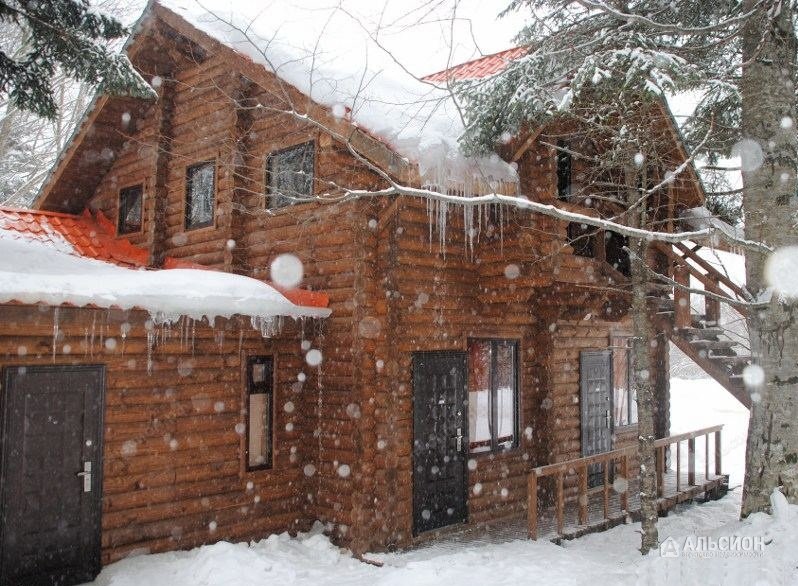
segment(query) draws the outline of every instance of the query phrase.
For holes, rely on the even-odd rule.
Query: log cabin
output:
[[[590,170],[554,143],[579,139],[562,129],[529,129],[499,146],[496,155],[475,160],[451,151],[439,124],[412,123],[393,112],[395,93],[379,107],[349,102],[300,78],[294,60],[243,35],[242,28],[200,9],[151,1],[124,50],[139,72],[159,93],[156,101],[98,94],[46,181],[32,211],[5,210],[3,218],[24,221],[45,233],[78,231],[85,248],[73,254],[162,274],[179,268],[271,280],[272,261],[285,254],[302,261],[302,290],[282,291],[311,320],[285,321],[277,331],[254,330],[245,311],[210,320],[179,309],[164,323],[137,306],[9,297],[0,307],[3,379],[3,528],[27,516],[42,530],[26,534],[32,566],[14,562],[18,538],[6,529],[1,536],[3,575],[43,581],[89,579],[102,566],[133,554],[183,549],[220,540],[253,540],[281,531],[301,531],[320,520],[334,539],[357,553],[408,547],[459,528],[508,524],[529,516],[533,470],[582,458],[622,452],[625,467],[584,465],[584,473],[560,473],[556,503],[608,486],[608,476],[628,474],[637,437],[635,396],[630,381],[629,259],[622,235],[500,204],[456,205],[422,196],[426,188],[467,195],[506,193],[593,217],[613,213],[582,196]],[[651,345],[658,438],[669,435],[668,338],[685,335],[691,316],[665,298],[652,309],[660,327]],[[21,394],[43,392],[48,418],[69,412],[93,435],[84,446],[59,439],[67,427],[26,436],[19,428]],[[701,205],[704,193],[689,164],[658,195],[659,229],[677,231],[680,212]],[[427,77],[423,85],[492,75],[523,53],[517,48]],[[661,107],[650,115],[651,132],[663,136],[662,173],[688,160],[672,120]],[[80,503],[87,542],[70,554],[73,533],[62,529],[66,508]],[[674,275],[690,252],[666,249],[653,258]],[[734,373],[706,351],[700,360],[730,387]],[[47,537],[50,565],[31,549],[44,543],[46,527],[55,527]],[[43,455],[19,466],[30,441]],[[437,138],[438,163],[419,146]],[[55,395],[78,396],[77,415]],[[94,484],[84,492],[89,463]],[[45,494],[55,483],[59,499]]]

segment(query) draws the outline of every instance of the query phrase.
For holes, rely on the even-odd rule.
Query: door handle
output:
[[[83,492],[86,493],[91,492],[92,488],[92,462],[87,460],[84,464],[84,470],[76,474],[77,477],[83,477]]]
[[[605,416],[606,426],[607,429],[611,429],[611,419],[610,412],[609,408],[606,412]]]
[[[460,452],[462,448],[462,441],[463,437],[462,432],[462,428],[457,428],[457,434],[456,439],[457,451]]]

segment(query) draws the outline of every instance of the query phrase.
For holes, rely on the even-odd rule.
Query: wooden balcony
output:
[[[575,538],[588,533],[604,530],[625,522],[628,517],[639,518],[639,484],[636,467],[630,466],[638,451],[635,446],[532,469],[528,479],[528,536],[532,539],[545,538],[554,540]],[[722,425],[655,440],[658,508],[662,515],[680,503],[698,497],[715,498],[723,494],[728,486],[728,475],[721,473],[721,437]],[[601,479],[599,485],[589,489],[588,476]],[[704,465],[697,467],[697,455],[702,452]]]

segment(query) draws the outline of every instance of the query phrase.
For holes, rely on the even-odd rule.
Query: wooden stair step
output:
[[[682,328],[678,330],[679,334],[687,338],[692,338],[707,339],[716,338],[724,334],[723,328],[707,327],[691,327],[689,328]]]
[[[690,345],[698,349],[711,350],[728,350],[738,345],[737,342],[730,340],[720,340],[698,339],[693,339],[689,341]]]

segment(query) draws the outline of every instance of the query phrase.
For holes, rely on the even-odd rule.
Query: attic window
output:
[[[215,184],[215,164],[213,160],[192,165],[186,169],[186,192],[185,225],[187,229],[199,228],[212,225],[214,216]]]
[[[556,160],[557,182],[557,195],[558,199],[567,201],[571,194],[572,156],[567,150],[569,146],[563,141],[558,141],[557,146]]]
[[[273,153],[268,157],[266,165],[266,180],[269,196],[268,207],[274,209],[293,204],[299,200],[309,198],[313,192],[314,166],[314,142],[312,141]]]
[[[140,231],[142,227],[142,213],[143,185],[139,184],[121,189],[119,193],[117,224],[117,233],[120,235],[135,233]]]

